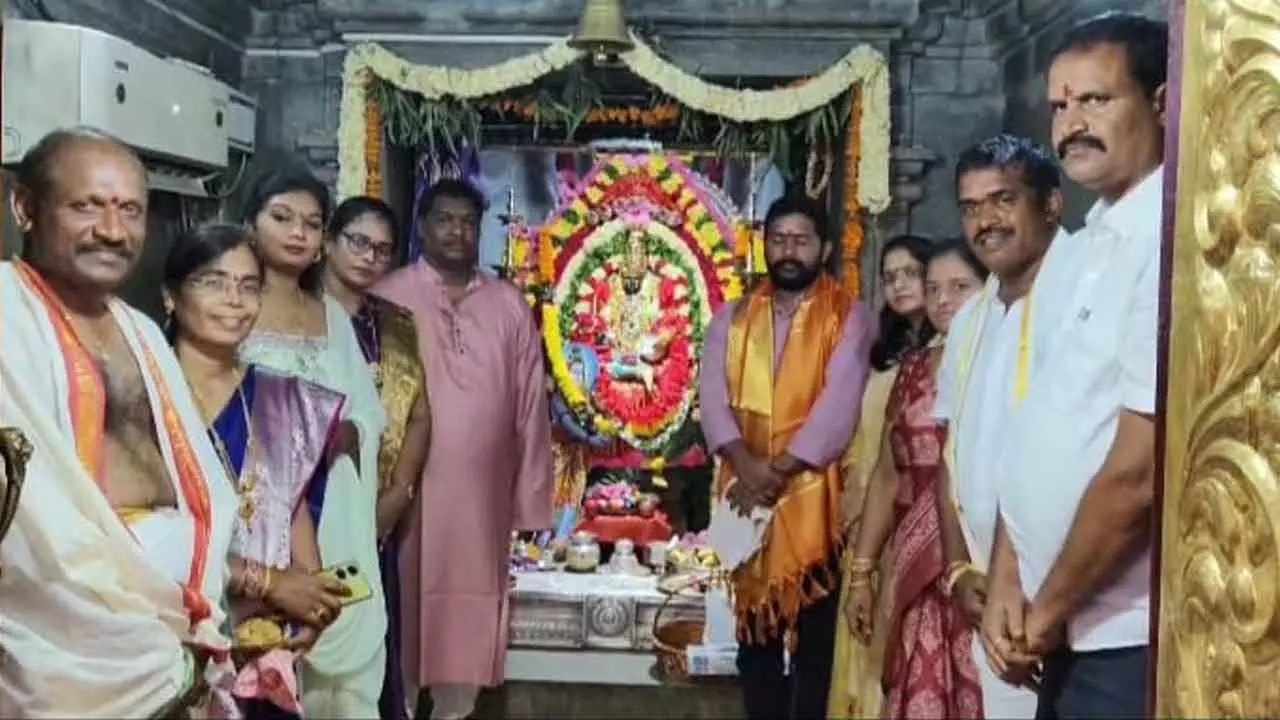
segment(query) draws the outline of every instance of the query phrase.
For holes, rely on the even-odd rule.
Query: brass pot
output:
[[[593,535],[584,532],[580,532],[572,536],[570,546],[567,552],[565,569],[572,572],[587,573],[593,572],[599,567],[601,556],[601,551],[598,543]]]

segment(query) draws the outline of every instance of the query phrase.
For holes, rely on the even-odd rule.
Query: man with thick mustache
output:
[[[1061,307],[1052,343],[1036,361],[1016,428],[1006,441],[1009,448],[998,493],[1002,531],[996,539],[983,632],[993,666],[1007,673],[1026,659],[1022,654],[1045,655],[1039,717],[1143,717],[1146,711],[1152,506],[1154,497],[1156,362],[1165,108],[1166,24],[1138,16],[1112,13],[1097,17],[1071,30],[1051,61],[1047,79],[1053,139],[1067,175],[1100,196],[1082,228],[1040,271],[1066,272],[1074,281],[1046,289],[1039,307]]]
[[[977,628],[985,605],[986,573],[998,523],[998,469],[1003,461],[1006,438],[1018,416],[1026,386],[1018,380],[1027,377],[1051,338],[1059,307],[1045,304],[1043,296],[1072,279],[1049,260],[1070,242],[1059,224],[1063,205],[1060,170],[1050,151],[1022,138],[1000,135],[976,144],[960,154],[955,170],[957,199],[965,236],[980,261],[992,271],[986,287],[960,310],[951,323],[939,373],[934,415],[948,424],[948,442],[938,496],[943,551],[947,566],[945,589]],[[998,678],[984,662],[979,663],[986,717],[1032,718],[1037,710],[1034,692]],[[974,634],[975,658],[983,657],[980,634]]]
[[[745,515],[757,508],[773,508],[761,545],[732,575],[740,648],[737,661],[748,719],[809,719],[825,718],[834,644],[839,582],[836,559],[842,536],[840,459],[852,436],[867,376],[872,324],[866,311],[825,268],[833,251],[823,207],[804,196],[788,196],[772,204],[765,221],[765,253],[769,278],[738,302],[720,309],[706,333],[700,388],[701,425],[709,448],[723,460],[716,493]],[[789,683],[784,665],[784,640],[794,630]]]
[[[218,632],[236,494],[208,436],[173,352],[156,324],[114,296],[136,263],[145,241],[148,198],[144,168],[130,149],[110,138],[88,131],[58,131],[44,138],[24,157],[17,170],[11,208],[24,239],[23,260],[0,264],[0,425],[22,428],[34,447],[14,524],[0,549],[0,604],[5,618],[0,624],[0,717],[178,717],[208,706],[211,686],[223,712],[234,712],[227,684],[233,680],[226,639]]]

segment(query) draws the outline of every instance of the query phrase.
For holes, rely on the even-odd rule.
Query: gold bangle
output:
[[[238,579],[238,593],[244,597],[254,599],[260,599],[262,595],[261,590],[261,576],[263,568],[260,564],[250,560],[245,560],[242,571]]]
[[[869,573],[875,569],[875,563],[872,559],[866,558],[858,558],[856,557],[849,562],[848,567],[850,573]]]
[[[975,566],[969,563],[957,561],[948,566],[943,585],[943,590],[944,596],[949,598],[953,595],[955,587],[962,578],[971,573],[981,574]]]
[[[270,566],[265,567],[259,599],[265,599],[269,593],[272,583],[272,576],[273,570]]]

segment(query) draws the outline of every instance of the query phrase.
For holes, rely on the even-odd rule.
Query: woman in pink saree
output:
[[[853,556],[846,609],[855,633],[866,643],[872,636],[876,586],[874,570],[886,542],[891,543],[892,573],[878,583],[880,591],[889,593],[889,624],[885,651],[882,717],[892,720],[922,720],[928,718],[974,719],[982,717],[981,685],[972,654],[970,625],[943,591],[944,569],[936,501],[937,475],[945,442],[945,429],[932,415],[942,343],[937,341],[905,358],[890,395],[880,461],[869,486]],[[939,242],[926,265],[926,306],[930,322],[944,336],[953,315],[981,286],[986,274],[963,240]]]
[[[238,350],[257,318],[263,268],[251,246],[248,230],[235,225],[207,225],[186,232],[176,240],[166,264],[165,295],[169,335],[215,446],[235,484],[240,502],[231,544],[230,618],[234,627],[254,618],[277,618],[284,621],[288,634],[283,643],[247,653],[241,659],[235,692],[251,720],[301,715],[295,660],[340,613],[343,585],[316,576],[320,564],[314,523],[323,500],[325,474],[344,396],[299,378],[280,375],[237,361]]]

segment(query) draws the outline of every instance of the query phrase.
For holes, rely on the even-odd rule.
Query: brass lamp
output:
[[[600,57],[607,57],[633,49],[634,45],[627,28],[622,9],[622,0],[587,0],[577,31],[568,42],[569,47]]]

